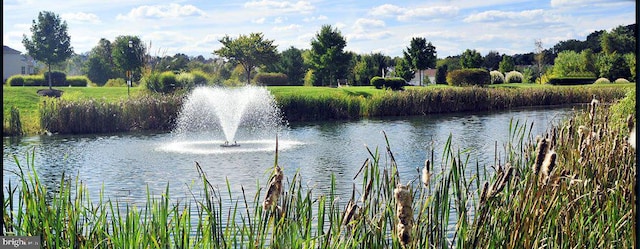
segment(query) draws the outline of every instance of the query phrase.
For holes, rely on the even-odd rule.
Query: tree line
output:
[[[401,56],[392,57],[379,53],[358,54],[345,50],[346,40],[338,29],[324,24],[311,41],[311,49],[286,48],[280,53],[273,40],[265,39],[262,33],[253,33],[236,37],[226,36],[219,40],[223,46],[212,52],[216,57],[207,59],[202,56],[190,56],[180,53],[173,55],[151,55],[151,43],[146,44],[136,36],[117,36],[113,42],[103,38],[87,53],[75,54],[70,46],[70,38],[66,32],[67,25],[55,13],[44,11],[33,21],[31,40],[24,36],[23,43],[33,58],[46,64],[50,72],[52,68],[71,74],[85,75],[94,83],[100,86],[112,79],[131,77],[137,82],[147,73],[169,71],[178,73],[196,71],[208,74],[210,83],[223,85],[250,84],[260,74],[283,78],[290,85],[336,86],[340,81],[355,85],[368,85],[373,77],[398,77],[410,82],[417,75],[420,85],[431,83],[446,83],[446,74],[453,70],[467,68],[482,68],[489,71],[496,70],[506,73],[517,69],[524,72],[531,81],[543,79],[545,75],[568,76],[578,74],[588,74],[597,77],[623,77],[635,81],[635,68],[636,24],[617,27],[610,31],[596,31],[587,36],[585,42],[573,39],[560,42],[546,50],[539,40],[535,41],[535,51],[529,53],[509,55],[491,51],[484,56],[474,49],[466,49],[462,54],[438,59],[436,47],[424,37],[413,37]],[[437,69],[436,82],[430,82],[421,73],[426,69]],[[580,67],[566,65],[577,65],[576,61],[580,63]]]

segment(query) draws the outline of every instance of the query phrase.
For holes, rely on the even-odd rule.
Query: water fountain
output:
[[[274,138],[283,131],[287,126],[280,110],[277,106],[274,98],[266,88],[254,86],[245,86],[232,88],[222,87],[197,87],[186,97],[181,110],[178,116],[176,128],[173,132],[176,141],[163,147],[171,151],[194,153],[221,153],[237,151],[259,150],[264,146],[275,145]],[[239,148],[242,144],[243,150]]]

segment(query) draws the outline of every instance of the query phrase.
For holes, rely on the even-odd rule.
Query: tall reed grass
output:
[[[636,174],[635,150],[627,144],[628,128],[621,129],[609,124],[610,110],[594,102],[590,109],[567,121],[536,140],[532,139],[531,126],[516,121],[511,123],[508,142],[504,146],[504,153],[489,167],[468,164],[469,157],[451,147],[451,137],[446,141],[440,162],[434,162],[434,150],[418,174],[401,176],[388,141],[386,147],[380,150],[367,148],[369,155],[354,178],[351,196],[343,196],[336,193],[339,187],[334,180],[326,193],[303,187],[300,172],[284,176],[276,151],[272,174],[264,187],[258,181],[255,196],[248,196],[243,191],[241,199],[234,199],[229,181],[223,190],[213,186],[197,161],[194,168],[200,173],[200,191],[194,191],[190,201],[176,202],[170,198],[169,185],[159,198],[150,193],[144,206],[123,204],[100,196],[96,199],[89,198],[87,187],[77,180],[69,180],[63,176],[57,190],[46,189],[39,179],[31,155],[24,166],[19,166],[17,186],[8,184],[5,204],[5,231],[11,235],[41,235],[45,248],[388,248],[632,248],[634,244],[634,181]],[[464,173],[468,167],[476,167],[477,174],[468,175]]]
[[[115,102],[109,102],[102,100],[70,100],[49,98],[41,103],[40,110],[40,122],[43,129],[52,133],[69,134],[97,133],[120,132],[138,130],[171,130],[174,126],[183,99],[177,95],[143,95],[134,98],[126,99]]]

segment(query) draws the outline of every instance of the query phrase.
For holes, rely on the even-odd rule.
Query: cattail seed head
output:
[[[427,159],[425,162],[424,168],[422,170],[422,174],[421,176],[422,182],[425,188],[429,186],[431,174],[430,169],[430,161]]]
[[[280,194],[282,190],[282,186],[283,174],[282,170],[277,164],[274,169],[274,174],[270,180],[267,191],[265,199],[263,202],[263,209],[267,210],[273,208],[276,204],[278,200]]]
[[[548,139],[541,139],[538,143],[538,145],[535,152],[536,156],[534,163],[533,173],[536,174],[540,171],[540,168],[544,159],[546,155],[549,150],[549,143]]]
[[[483,185],[482,190],[480,196],[480,203],[485,203],[487,200],[487,195],[489,184],[490,183],[486,182]]]
[[[394,196],[396,201],[397,235],[403,248],[407,246],[411,241],[411,232],[413,225],[413,220],[412,199],[411,194],[409,190],[409,186],[405,186],[399,183],[394,190]]]
[[[635,125],[634,122],[633,118],[633,114],[629,114],[627,118],[627,127],[630,133],[632,131]]]
[[[550,151],[547,156],[546,156],[541,169],[542,173],[542,180],[543,178],[545,183],[548,180],[551,175],[551,173],[556,164],[556,159],[557,155],[555,151]]]

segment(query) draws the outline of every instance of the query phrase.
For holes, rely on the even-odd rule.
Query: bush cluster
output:
[[[522,83],[524,78],[522,74],[523,73],[521,73],[517,71],[511,71],[505,74],[505,82],[508,83]]]
[[[403,90],[406,83],[404,79],[399,77],[387,78],[383,78],[378,76],[374,76],[370,81],[370,84],[374,86],[377,89],[387,88],[395,91],[398,90]]]
[[[456,86],[473,86],[471,85],[484,86],[490,84],[491,80],[490,74],[487,70],[483,69],[475,68],[471,68],[467,69],[460,69],[451,71],[447,75],[447,81],[449,85]]]
[[[626,79],[622,78],[619,78],[615,80],[614,83],[628,83],[630,82]]]
[[[105,83],[104,87],[122,87],[126,86],[127,83],[126,82],[123,78],[117,78],[115,79],[110,79]]]
[[[494,70],[490,72],[491,82],[489,83],[494,84],[500,84],[505,82],[505,78],[503,74],[500,71]]]
[[[255,76],[254,81],[258,84],[266,86],[284,86],[289,85],[288,78],[289,77],[285,74],[281,73],[259,73]]]

